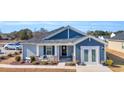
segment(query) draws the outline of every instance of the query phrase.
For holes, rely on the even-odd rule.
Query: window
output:
[[[85,49],[84,52],[84,61],[87,62],[88,62],[88,52],[89,54],[88,49]]]
[[[52,46],[46,46],[46,55],[52,55]]]
[[[92,62],[96,62],[96,50],[94,49],[92,49]]]
[[[124,42],[122,42],[122,49],[124,49]]]

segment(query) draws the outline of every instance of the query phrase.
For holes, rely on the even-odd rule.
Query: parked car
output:
[[[5,52],[3,52],[0,48],[0,54],[5,54]]]
[[[21,50],[22,49],[22,45],[18,42],[16,43],[8,43],[4,45],[4,48],[8,50]]]

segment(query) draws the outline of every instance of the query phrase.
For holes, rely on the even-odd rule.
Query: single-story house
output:
[[[26,57],[35,56],[39,56],[37,57],[52,55],[57,57],[60,62],[65,62],[72,61],[74,62],[79,61],[80,63],[91,64],[98,64],[106,60],[106,43],[103,41],[99,39],[92,36],[89,36],[85,34],[81,31],[75,28],[70,26],[65,26],[67,27],[61,27],[52,31],[49,32],[49,34],[47,34],[41,37],[35,37],[31,39],[24,42],[23,43],[22,55],[23,59],[26,59]]]
[[[108,40],[108,49],[110,49],[120,52],[124,53],[124,32],[122,32],[115,35],[115,36]]]

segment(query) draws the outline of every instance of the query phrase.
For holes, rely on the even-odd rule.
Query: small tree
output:
[[[18,52],[14,52],[15,55],[18,55]]]
[[[20,56],[16,56],[15,59],[18,63],[21,59],[21,57]]]

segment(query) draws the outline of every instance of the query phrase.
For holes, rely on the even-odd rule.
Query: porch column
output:
[[[55,49],[54,53],[56,54],[53,55],[57,56],[57,46],[55,44],[54,48],[55,47],[54,51]]]
[[[107,59],[106,56],[107,58],[106,53],[106,45],[104,45],[104,61],[108,60]]]
[[[39,45],[37,43],[36,48],[36,55],[39,56]]]
[[[55,48],[54,51],[55,49],[54,53],[56,54],[54,54],[57,58],[59,61],[59,46],[55,45]]]
[[[76,62],[76,46],[74,44],[73,49],[73,62]]]

